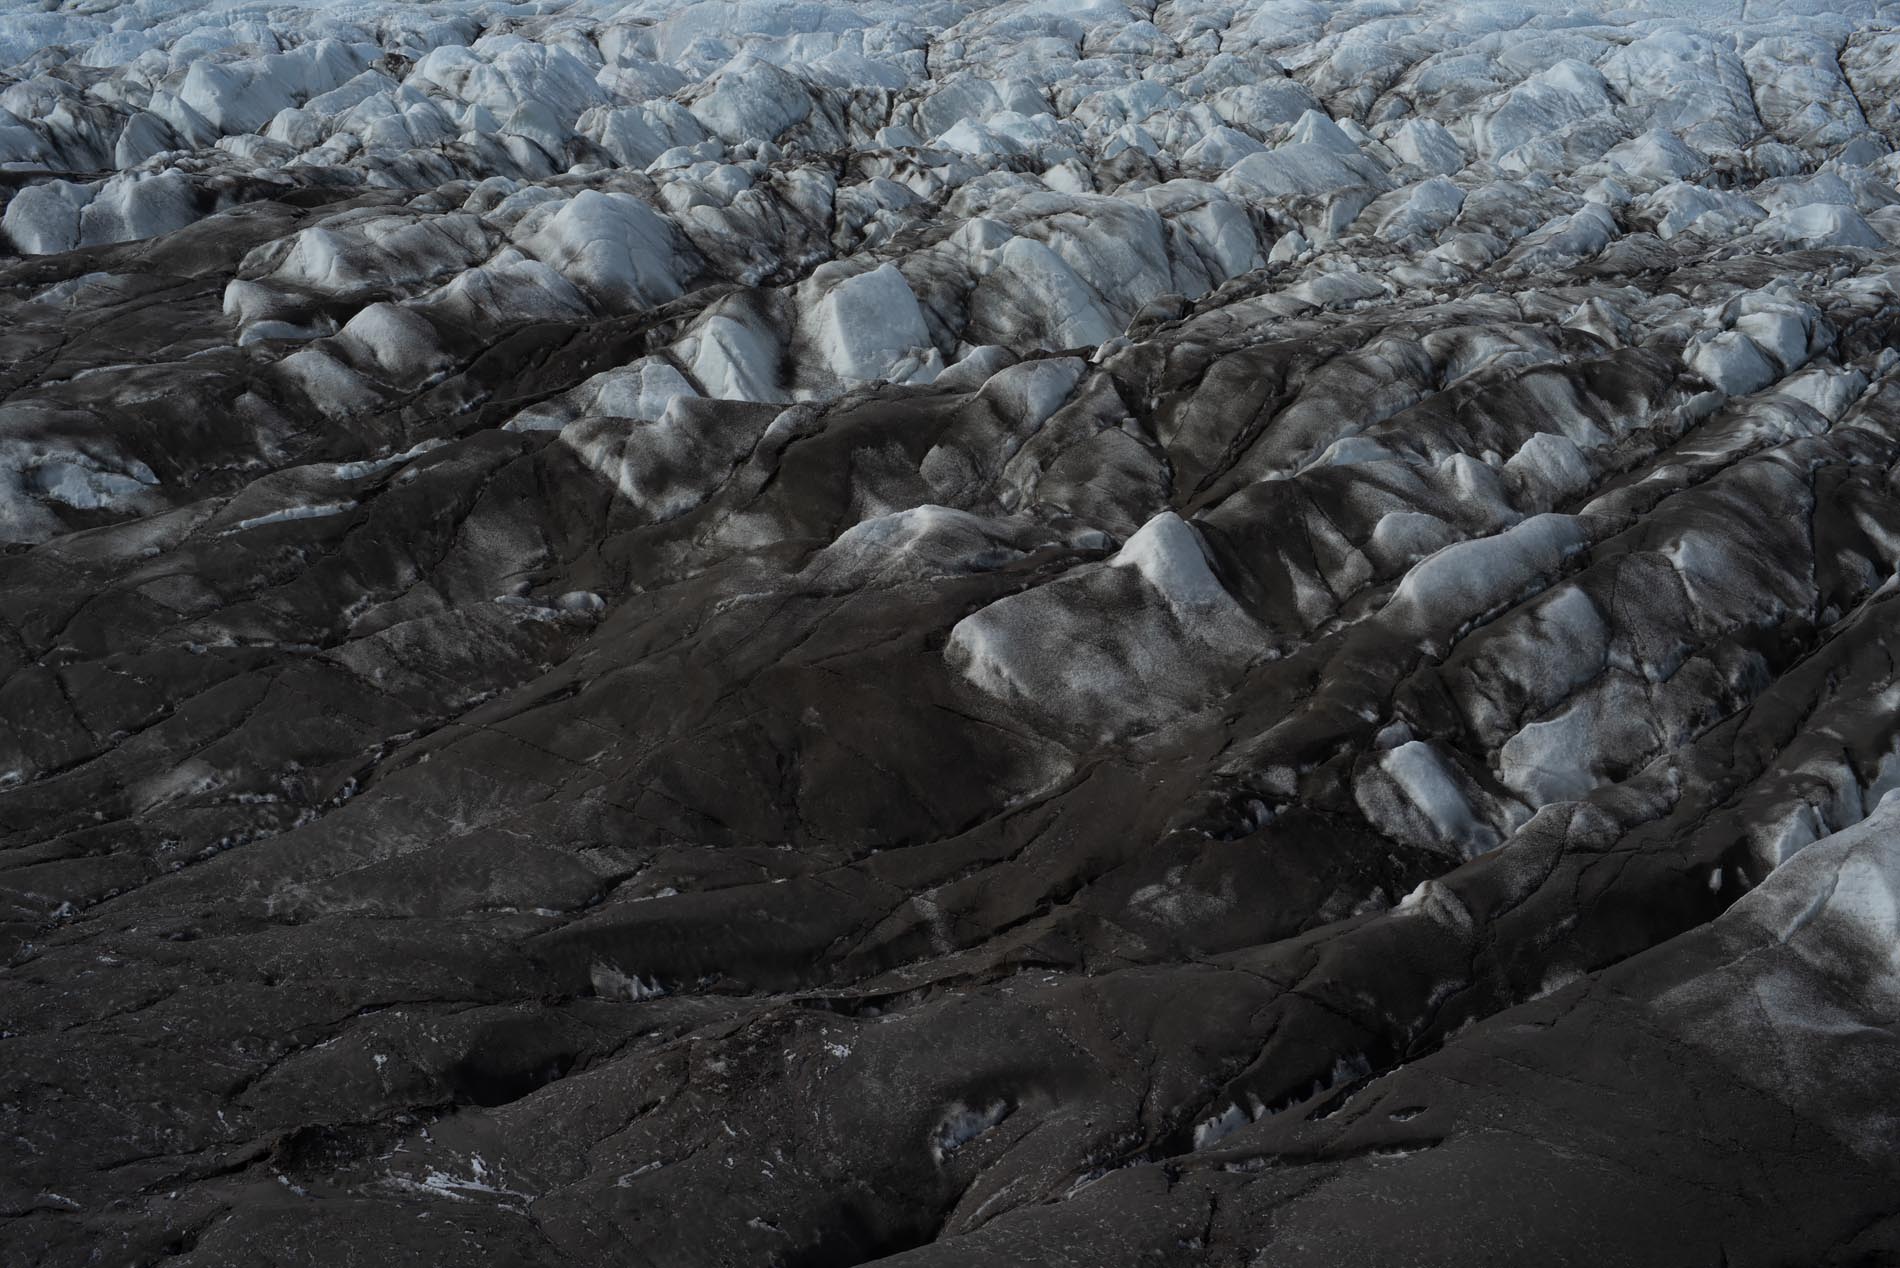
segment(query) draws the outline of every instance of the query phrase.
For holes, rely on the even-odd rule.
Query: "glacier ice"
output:
[[[1,1261],[620,1263],[1126,1262],[1425,1263],[1897,1262],[1893,791],[1900,769],[1900,5],[1890,0],[403,0],[0,0],[0,948],[6,951]]]

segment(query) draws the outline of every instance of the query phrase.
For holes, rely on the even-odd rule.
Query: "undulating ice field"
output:
[[[1757,1266],[1900,1265],[1900,560],[1900,3],[1868,0],[1444,3],[1434,0],[696,0],[292,4],[6,0],[0,18],[0,1255],[5,1266],[772,1268]]]

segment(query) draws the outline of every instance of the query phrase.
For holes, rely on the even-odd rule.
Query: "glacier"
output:
[[[862,1265],[1873,1265],[1900,1262],[1900,960],[1900,29],[1892,0],[0,0],[0,1261],[25,1265]]]

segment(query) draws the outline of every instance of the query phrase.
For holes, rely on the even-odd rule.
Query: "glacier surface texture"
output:
[[[441,0],[0,2],[0,1263],[11,1267],[1324,1268],[1750,1268],[1900,1265],[1900,3],[1889,0]]]

